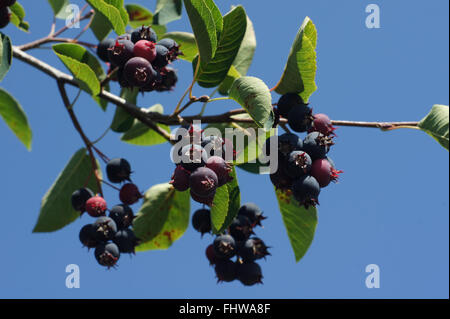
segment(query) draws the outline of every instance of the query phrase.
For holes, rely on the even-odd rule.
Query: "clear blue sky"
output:
[[[28,152],[4,124],[0,122],[2,227],[0,238],[2,249],[0,268],[0,297],[5,298],[420,298],[449,298],[449,154],[426,134],[413,130],[399,130],[387,133],[371,129],[339,128],[337,143],[330,154],[339,168],[345,171],[339,183],[322,191],[316,236],[309,251],[300,263],[296,263],[281,219],[272,185],[267,176],[258,176],[238,171],[243,202],[255,201],[269,218],[257,232],[272,248],[272,257],[261,262],[265,284],[248,288],[237,282],[218,285],[204,255],[205,248],[213,239],[209,236],[201,237],[190,226],[184,236],[167,251],[150,251],[131,257],[123,254],[117,270],[107,271],[96,263],[93,253],[81,248],[78,238],[79,229],[91,220],[86,216],[60,231],[44,234],[31,234],[38,215],[41,198],[74,152],[83,145],[74,129],[58,95],[55,81],[19,61],[14,61],[12,69],[1,84],[19,100],[28,115],[34,136],[32,152]],[[311,99],[314,110],[327,113],[335,120],[412,121],[421,119],[434,104],[449,104],[449,66],[448,1],[379,1],[291,0],[265,1],[241,0],[255,26],[258,48],[249,74],[264,79],[271,87],[278,81],[294,37],[305,16],[310,16],[318,28],[318,89]],[[124,156],[132,163],[135,182],[143,189],[169,180],[173,167],[169,160],[169,146],[139,147],[123,144],[115,133],[110,133],[98,146],[110,157]],[[22,0],[32,30],[28,35],[9,26],[1,31],[10,36],[15,44],[25,43],[48,34],[51,21],[51,10],[46,1]],[[97,138],[110,123],[114,110],[112,104],[104,114],[88,95],[83,95],[76,106],[76,112],[89,137]],[[191,66],[182,60],[174,64],[179,71],[180,80],[175,92],[140,96],[139,105],[149,106],[159,102],[170,112],[193,76]],[[365,27],[365,6],[374,2],[381,7],[381,29],[371,31]],[[365,288],[365,265],[376,263],[381,267],[381,289]],[[81,268],[81,289],[65,288],[65,266],[74,263]],[[31,53],[65,70],[50,50],[35,50]],[[192,31],[184,11],[183,19],[169,24],[169,30]],[[210,113],[218,113],[237,106],[228,102],[210,104]],[[218,1],[224,14],[235,1]],[[156,1],[124,1],[147,5],[153,10]],[[194,94],[198,96],[208,91],[195,87]],[[118,199],[115,193],[108,190],[105,197]],[[85,40],[94,41],[90,31]],[[200,105],[195,105],[192,112],[197,112]]]

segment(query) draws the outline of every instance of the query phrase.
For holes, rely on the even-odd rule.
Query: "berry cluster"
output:
[[[107,163],[106,170],[109,181],[113,183],[122,183],[129,180],[122,186],[119,193],[119,198],[122,203],[113,207],[109,210],[109,217],[106,216],[107,206],[105,199],[98,195],[95,195],[89,188],[85,187],[75,191],[72,195],[71,199],[73,208],[82,214],[86,212],[92,217],[97,218],[94,223],[85,225],[80,231],[79,238],[82,244],[90,249],[95,247],[95,257],[98,263],[109,268],[114,267],[120,257],[120,253],[134,253],[136,247],[139,241],[131,228],[134,217],[133,211],[129,205],[135,204],[142,196],[136,185],[132,183],[130,178],[131,170],[130,164],[124,158],[117,158],[111,160]]]
[[[170,182],[177,191],[185,191],[189,189],[192,199],[200,203],[210,206],[212,205],[217,188],[226,184],[233,179],[230,175],[232,168],[230,164],[225,160],[228,149],[233,150],[232,144],[228,141],[217,136],[204,136],[201,130],[196,130],[192,125],[185,135],[181,135],[179,141],[186,139],[185,146],[179,149],[177,154],[180,158],[180,162],[176,167]],[[193,141],[199,139],[199,144]]]
[[[332,182],[337,181],[339,174],[343,172],[336,169],[333,162],[327,155],[332,145],[334,145],[333,138],[335,137],[334,128],[330,119],[324,114],[317,114],[313,115],[312,109],[304,103],[299,95],[294,93],[289,93],[282,96],[277,105],[277,110],[280,115],[288,119],[288,123],[292,130],[299,132],[309,132],[303,140],[299,138],[296,134],[286,133],[278,137],[278,170],[274,173],[270,175],[270,179],[277,189],[286,190],[290,190],[298,202],[307,208],[310,206],[316,206],[319,202],[318,197],[322,188],[326,187]],[[266,153],[270,154],[270,146],[275,137],[271,137],[266,142]]]
[[[142,92],[161,91],[167,91],[172,89],[178,80],[176,71],[167,65],[176,60],[178,55],[182,54],[177,43],[173,39],[165,38],[157,42],[157,35],[151,27],[142,26],[128,34],[122,35],[115,39],[108,38],[99,43],[97,50],[97,54],[101,60],[110,64],[110,72],[114,69],[118,67],[117,80],[122,87],[138,87]]]
[[[253,229],[257,226],[261,226],[261,221],[265,219],[261,211],[258,206],[252,203],[247,203],[240,207],[238,214],[231,224],[226,233],[216,237],[213,243],[206,248],[206,255],[211,265],[215,265],[215,272],[219,282],[231,282],[237,279],[243,284],[247,286],[251,286],[262,282],[262,274],[261,267],[254,261],[264,258],[269,255],[268,248],[260,238],[250,236],[254,234]],[[192,224],[195,229],[202,234],[211,232],[211,214],[209,209],[200,209],[195,212],[192,218]],[[235,256],[237,256],[236,262],[230,259]]]
[[[0,0],[0,29],[5,27],[10,23],[11,15],[10,9],[7,7],[14,5],[16,2],[16,0]]]

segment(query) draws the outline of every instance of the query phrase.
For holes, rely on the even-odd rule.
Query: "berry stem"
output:
[[[58,79],[57,82],[58,88],[64,104],[68,112],[74,126],[77,131],[85,144],[88,151],[92,166],[92,170],[94,173],[96,179],[98,191],[103,198],[103,193],[101,184],[101,180],[99,176],[97,164],[96,159],[92,151],[92,144],[83,131],[81,126],[74,112],[73,111],[72,106],[68,97],[64,82]]]
[[[102,179],[101,182],[105,184],[118,191],[120,191],[120,188],[117,187],[106,181]]]

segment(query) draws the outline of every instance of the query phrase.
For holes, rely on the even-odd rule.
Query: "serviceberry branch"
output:
[[[64,82],[61,80],[57,80],[58,88],[64,104],[66,108],[74,126],[77,131],[82,139],[88,151],[92,166],[92,170],[94,174],[99,192],[103,198],[102,187],[95,156],[92,151],[92,144],[85,134],[72,108],[72,104],[70,102],[66,91]]]

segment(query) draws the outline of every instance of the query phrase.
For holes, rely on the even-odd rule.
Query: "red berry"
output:
[[[324,114],[316,114],[315,113],[312,127],[310,131],[316,131],[321,133],[327,136],[331,134],[335,135],[334,132],[336,128],[332,125],[332,123],[328,116]]]
[[[133,52],[136,57],[141,57],[146,59],[150,62],[154,61],[156,57],[156,52],[155,43],[152,42],[147,40],[141,40],[137,42],[136,42],[134,47]]]
[[[85,208],[88,214],[92,217],[97,217],[104,216],[107,209],[107,204],[105,200],[101,197],[97,195],[97,196],[92,197],[86,201]]]
[[[337,181],[339,174],[343,172],[335,169],[334,169],[330,162],[326,159],[318,159],[313,162],[311,169],[311,174],[318,182],[321,188],[325,187],[329,185],[331,181]]]
[[[172,178],[170,182],[177,191],[185,191],[190,188],[189,187],[189,177],[191,173],[180,165],[177,165],[177,166],[172,176]]]
[[[123,203],[127,205],[131,205],[137,202],[143,197],[138,188],[135,184],[130,183],[126,183],[128,184],[123,185],[120,191],[119,196],[119,197],[122,202]]]

